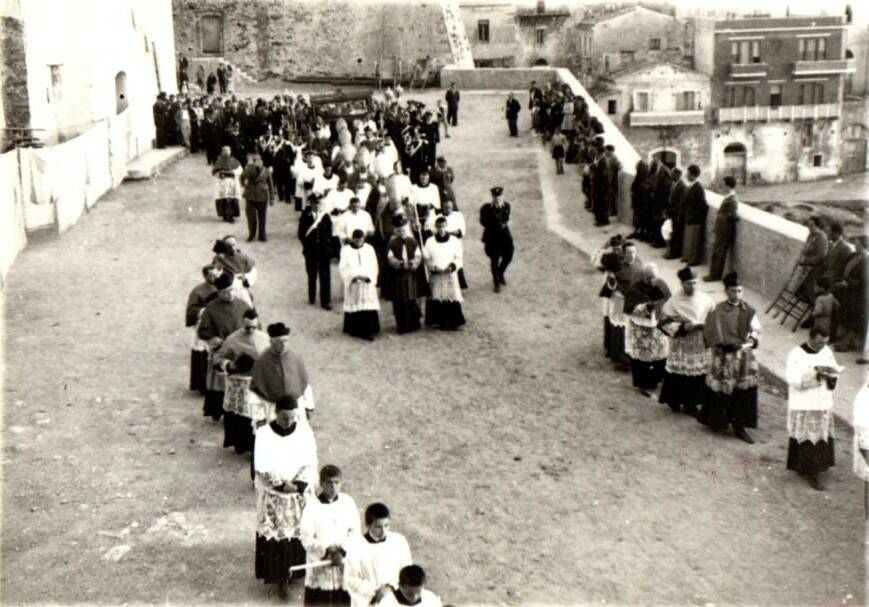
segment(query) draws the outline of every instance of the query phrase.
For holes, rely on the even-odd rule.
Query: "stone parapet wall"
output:
[[[475,90],[529,90],[531,81],[536,80],[539,86],[557,82],[556,70],[544,67],[538,68],[479,68],[469,69],[459,68],[452,65],[444,67],[441,73],[441,86],[445,88],[452,82],[456,82],[458,89]]]

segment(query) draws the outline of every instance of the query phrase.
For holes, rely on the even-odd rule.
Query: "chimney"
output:
[[[536,6],[536,10],[537,14],[544,14],[545,12],[545,0],[537,0]]]

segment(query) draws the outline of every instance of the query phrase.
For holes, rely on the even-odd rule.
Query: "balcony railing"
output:
[[[836,60],[806,61],[796,61],[793,72],[794,76],[833,74],[842,74],[856,71],[856,59],[840,59]]]
[[[634,111],[629,114],[629,123],[630,127],[649,126],[678,125],[700,125],[704,124],[705,119],[703,110],[683,110],[681,111],[658,111],[642,112]]]
[[[841,113],[841,104],[837,103],[827,104],[791,105],[774,107],[766,106],[754,106],[727,108],[720,108],[717,112],[718,123],[733,122],[758,122],[781,121],[808,119],[829,119],[838,118]]]
[[[769,67],[767,63],[756,63],[742,64],[732,63],[730,66],[730,76],[734,78],[765,77],[768,75]]]

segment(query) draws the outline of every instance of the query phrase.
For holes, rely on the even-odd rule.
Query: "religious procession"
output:
[[[213,176],[215,213],[222,222],[233,223],[244,203],[249,242],[267,242],[267,209],[279,200],[298,211],[297,232],[305,262],[308,303],[332,310],[334,265],[340,277],[344,314],[343,333],[372,342],[380,332],[381,299],[391,302],[398,335],[430,328],[457,332],[465,323],[462,291],[469,287],[464,271],[462,240],[466,232],[466,218],[459,210],[452,185],[456,176],[437,149],[441,128],[457,127],[458,93],[452,88],[434,111],[403,95],[400,87],[386,90],[383,101],[366,96],[353,102],[285,95],[269,101],[201,99],[208,108],[190,151],[204,149]],[[308,421],[315,411],[315,398],[303,360],[290,349],[291,328],[282,322],[264,324],[254,296],[258,270],[254,259],[231,233],[214,242],[212,261],[201,268],[203,281],[191,290],[185,312],[186,326],[193,329],[189,389],[203,394],[203,415],[224,424],[223,447],[251,455],[250,476],[255,489],[257,513],[255,577],[276,584],[283,599],[294,580],[304,578],[306,605],[441,605],[439,598],[424,588],[426,572],[414,563],[404,536],[389,529],[390,509],[380,502],[367,505],[363,534],[354,500],[340,491],[342,470],[331,463],[319,468],[316,439]],[[513,255],[510,212],[501,187],[495,186],[479,214],[495,292],[506,286],[506,272]],[[158,98],[154,113],[159,133],[164,107],[192,102]]]
[[[634,388],[644,397],[654,398],[675,412],[692,416],[713,432],[726,433],[732,428],[733,436],[749,444],[756,442],[746,429],[758,427],[758,387],[761,375],[756,353],[763,332],[758,312],[743,299],[744,286],[737,272],[724,273],[728,254],[732,255],[739,218],[735,178],[724,177],[725,197],[714,224],[712,252],[704,282],[721,283],[724,299],[718,302],[698,289],[708,209],[699,166],[669,168],[657,159],[638,163],[630,194],[634,233],[613,236],[591,259],[605,277],[599,291],[603,320],[603,352],[617,372],[630,372]],[[801,326],[809,331],[805,342],[791,350],[787,359],[788,406],[786,467],[803,477],[814,490],[824,491],[823,473],[835,464],[833,394],[843,369],[833,352],[863,351],[866,343],[867,278],[869,237],[864,234],[846,241],[842,225],[813,215],[806,223],[810,231],[797,267],[806,267],[805,296],[813,303],[810,315]],[[576,165],[586,205],[596,227],[607,226],[618,211],[620,163],[600,121],[589,115],[588,102],[565,86],[540,88],[532,81],[528,101],[532,114],[532,128],[551,149],[557,175],[564,175],[564,163]],[[666,259],[680,260],[685,266],[676,274],[680,283],[675,293],[659,275],[658,265],[641,260],[634,239],[664,250]],[[865,430],[856,430],[854,472],[866,480],[869,463]],[[510,136],[515,136],[520,104],[512,93],[504,106]],[[865,382],[855,404],[855,419],[866,419],[867,389]]]

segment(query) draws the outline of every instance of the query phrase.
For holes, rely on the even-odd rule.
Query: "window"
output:
[[[662,43],[661,38],[651,38],[650,41],[650,47],[649,45],[650,50],[661,50],[662,46]]]
[[[725,90],[725,96],[724,103],[725,107],[736,107],[735,99],[736,99],[736,87],[727,87]]]
[[[479,42],[488,43],[490,39],[489,20],[478,20],[477,25],[477,39]]]
[[[804,83],[800,85],[800,92],[799,103],[802,105],[807,105],[824,103],[824,99],[825,93],[823,84],[819,83]]]
[[[681,93],[681,108],[677,109],[686,110],[695,110],[699,109],[699,95],[694,91],[685,91]]]
[[[129,103],[127,97],[127,76],[125,72],[121,71],[116,74],[115,79],[116,101],[116,114],[120,114],[128,107]]]
[[[818,61],[826,59],[826,38],[801,38],[799,41],[799,50],[800,60],[805,61]]]
[[[604,71],[609,73],[610,69],[610,57],[607,53],[604,56]]]
[[[823,164],[823,155],[821,154],[815,154],[813,157],[813,166],[816,167],[821,167]]]
[[[751,63],[761,63],[761,43],[758,39],[754,41],[751,41]]]
[[[750,107],[756,105],[755,94],[755,89],[752,87],[744,87],[744,105]]]
[[[731,44],[731,62],[738,64],[761,63],[761,40],[744,40],[742,41],[733,41]]]
[[[651,107],[651,103],[650,94],[647,92],[637,92],[634,96],[634,111],[643,112],[650,111]]]
[[[545,36],[545,29],[543,28],[538,28],[536,31],[536,44],[538,45],[542,45],[544,44]]]
[[[782,90],[781,85],[775,84],[770,86],[770,101],[769,105],[772,107],[780,107],[782,100]]]
[[[615,99],[611,99],[607,101],[607,112],[609,115],[613,115],[617,114],[617,102]]]

